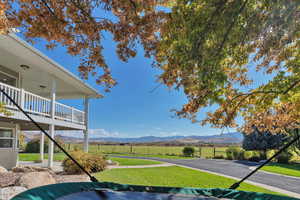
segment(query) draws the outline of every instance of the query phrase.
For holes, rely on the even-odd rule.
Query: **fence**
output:
[[[182,154],[183,146],[151,146],[129,145],[110,145],[96,144],[94,145],[90,145],[89,150],[89,151],[93,153],[114,154],[129,154],[150,155],[166,155],[181,156]],[[225,156],[227,147],[216,147],[198,146],[194,146],[195,150],[195,152],[194,156],[196,157],[207,158],[211,158],[221,156]],[[82,144],[68,144],[67,143],[66,148],[70,151],[77,149],[82,149]]]

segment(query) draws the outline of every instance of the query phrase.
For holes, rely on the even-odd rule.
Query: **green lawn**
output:
[[[128,168],[126,169],[117,169],[107,170],[101,173],[96,174],[96,176],[99,180],[104,181],[114,182],[124,184],[144,185],[151,186],[160,186],[183,187],[210,188],[227,188],[235,182],[235,180],[211,174],[194,170],[176,166],[170,167],[162,167],[150,168],[132,169]],[[248,184],[244,182],[239,188],[239,190],[268,193],[271,194],[279,194],[269,190],[259,187]]]
[[[262,170],[269,172],[276,173],[284,175],[294,176],[296,177],[300,177],[300,164],[287,164],[273,163],[269,165],[263,167]]]
[[[19,156],[19,160],[22,161],[35,161],[40,160],[40,154],[38,153],[20,153]],[[64,159],[66,156],[65,157],[64,153],[55,153],[54,156],[54,160],[56,161],[60,161],[64,160]],[[44,159],[48,159],[48,154],[46,154],[48,153],[44,154]]]
[[[155,158],[171,159],[195,159],[194,157],[190,157],[178,156],[162,155],[152,155],[136,154],[108,154],[108,156],[123,156],[136,157],[140,157]]]
[[[120,166],[128,166],[145,165],[150,165],[161,164],[161,162],[148,160],[139,159],[135,159],[121,158],[109,157],[111,158],[107,158],[113,161],[114,162],[118,162]]]

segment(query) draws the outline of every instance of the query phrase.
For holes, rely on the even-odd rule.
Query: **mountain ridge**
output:
[[[238,132],[230,132],[232,133],[228,133],[219,135],[199,136],[195,135],[187,136],[167,136],[163,137],[155,136],[147,136],[122,138],[120,137],[92,137],[88,140],[91,142],[124,143],[143,143],[164,142],[168,142],[173,143],[171,142],[188,143],[209,143],[222,144],[226,144],[230,143],[235,144],[241,143],[243,140],[243,134],[242,134]],[[66,136],[59,134],[56,136],[59,137],[65,142],[68,143],[78,143],[83,141],[83,138],[74,137],[70,136]],[[40,134],[25,133],[25,138],[26,142],[27,142],[36,137]]]
[[[205,143],[215,143],[219,144],[226,143],[241,143],[243,140],[243,136],[241,133],[237,132],[231,132],[233,133],[228,133],[220,135],[200,136],[193,135],[191,136],[170,136],[162,137],[154,136],[150,136],[134,137],[130,138],[110,137],[100,137],[90,138],[89,141],[92,142],[104,142],[125,143],[141,143],[162,142],[172,142],[177,141],[175,142],[192,143],[202,142]],[[74,137],[60,135],[58,136],[66,142],[70,141],[68,142],[83,141],[81,140],[83,139]]]

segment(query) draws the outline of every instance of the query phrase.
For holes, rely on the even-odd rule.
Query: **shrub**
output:
[[[226,150],[226,156],[228,160],[239,160],[243,159],[243,152],[245,151],[238,147],[228,147]]]
[[[237,158],[235,159],[240,160],[245,160],[244,155],[245,150],[244,149],[240,149],[240,150],[237,155]]]
[[[288,164],[290,160],[291,156],[288,152],[283,152],[277,156],[277,162],[279,163]]]
[[[272,134],[271,132],[265,131],[267,132],[263,132],[259,131],[256,127],[253,127],[253,132],[249,134],[244,134],[243,147],[246,150],[258,150],[265,151],[269,149],[277,149],[282,146],[284,142],[286,139],[286,135],[284,134]]]
[[[288,151],[284,151],[286,152],[283,152],[277,156],[277,162],[279,163],[288,164],[291,160],[293,156],[294,155],[290,152]]]
[[[253,151],[253,157],[257,157],[260,158],[260,153],[257,151]]]
[[[226,158],[222,155],[217,155],[212,158],[216,159],[224,159]]]
[[[252,156],[253,158],[253,151],[245,151],[244,150],[243,157],[245,160],[249,160]]]
[[[265,151],[259,151],[259,156],[261,160],[266,160],[267,158],[267,150],[263,150]]]
[[[26,147],[25,148],[25,152],[28,153],[39,153],[40,151],[40,138],[35,138],[33,139],[27,143]],[[45,138],[44,147],[44,152],[47,153],[48,151],[48,143],[49,145],[48,139]],[[63,145],[63,141],[58,137],[55,138],[56,142],[57,142],[61,145]],[[61,150],[57,148],[59,147],[54,146],[54,153],[59,153],[60,151]]]
[[[174,153],[168,153],[165,155],[170,156],[176,156],[176,154]]]
[[[20,132],[20,134],[18,136],[18,146],[20,151],[24,151],[26,146],[25,140],[25,136],[24,132]]]
[[[106,161],[102,155],[100,155],[85,153],[81,151],[75,151],[71,153],[71,154],[75,160],[77,160],[88,172],[93,173],[100,172],[104,170],[105,170],[107,164]],[[62,164],[65,173],[66,172],[68,174],[79,174],[83,173],[81,169],[71,160],[69,158],[65,158]]]
[[[25,152],[28,153],[39,153],[40,151],[40,140],[39,138],[35,138],[31,140],[27,143],[27,144],[25,148]],[[48,142],[45,141],[44,146],[44,152],[47,153],[48,151]]]
[[[190,157],[194,155],[195,151],[194,147],[184,147],[183,151],[182,151],[184,156],[189,156]]]
[[[274,150],[268,150],[266,153],[266,155],[267,159],[271,158],[274,154],[275,156],[276,151]],[[275,158],[271,161],[276,162],[277,162],[277,159]]]
[[[247,151],[244,153],[244,157],[246,161],[247,160],[254,162],[258,162],[262,160],[265,160],[266,158],[266,153],[263,151],[264,152],[260,151]]]

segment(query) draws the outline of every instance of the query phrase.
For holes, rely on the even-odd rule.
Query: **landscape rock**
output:
[[[18,167],[14,167],[12,170],[13,172],[17,173],[21,173],[36,172],[42,172],[49,171],[49,169],[40,167],[28,166],[16,166]]]
[[[90,180],[88,176],[84,174],[76,175],[70,175],[62,173],[57,173],[59,174],[54,175],[55,180],[56,178],[57,183],[72,182],[90,182]]]
[[[115,164],[112,160],[108,160],[106,161],[108,165],[114,165]]]
[[[7,171],[7,169],[3,168],[5,167],[0,166],[0,173],[6,173]]]
[[[1,166],[0,167],[0,173],[4,173],[8,172],[7,169]]]
[[[11,186],[15,186],[13,185],[17,182],[15,181],[23,174],[18,173],[8,172],[6,173],[0,173],[0,188],[8,187]]]
[[[56,183],[56,181],[50,173],[45,171],[46,172],[30,172],[23,175],[17,180],[16,185],[19,186],[25,187],[29,189],[45,185],[54,184]]]
[[[28,189],[24,187],[14,186],[15,187],[10,187],[0,188],[0,199],[3,200],[10,200],[10,199],[18,194],[27,190]]]

